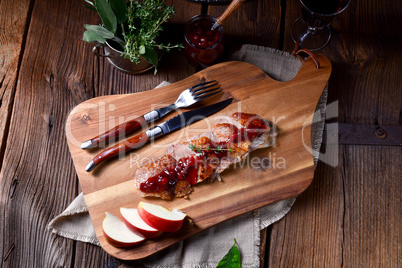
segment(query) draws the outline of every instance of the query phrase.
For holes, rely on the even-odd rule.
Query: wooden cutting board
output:
[[[115,257],[128,260],[139,259],[150,255],[192,235],[224,221],[275,202],[293,197],[304,191],[312,181],[314,172],[313,157],[309,150],[311,146],[311,123],[317,103],[331,73],[331,64],[325,56],[317,55],[322,66],[318,70],[311,59],[306,60],[295,78],[287,82],[279,82],[272,79],[255,66],[244,62],[227,62],[215,65],[168,86],[140,93],[106,96],[91,99],[75,107],[69,116],[66,125],[66,131],[69,147],[96,233],[104,250]],[[194,186],[194,191],[188,200],[180,198],[170,201],[154,198],[143,198],[137,194],[134,184],[133,177],[137,168],[163,155],[168,145],[190,139],[193,135],[206,132],[220,116],[226,116],[238,111],[258,114],[277,123],[279,130],[276,147],[259,149],[253,153],[243,162],[221,173],[222,181],[204,182]],[[235,98],[233,103],[220,112],[181,130],[168,135],[124,157],[115,159],[100,165],[90,174],[85,171],[86,166],[99,150],[80,150],[81,143],[123,122],[134,118],[154,109],[174,102],[182,90],[205,80],[219,80],[224,93],[203,103],[207,105],[231,97]],[[106,212],[119,216],[119,207],[136,208],[140,200],[161,205],[167,208],[177,208],[183,210],[194,221],[194,225],[186,224],[176,233],[168,233],[130,249],[120,249],[109,245],[102,234],[102,223]],[[165,120],[178,114],[173,113]]]

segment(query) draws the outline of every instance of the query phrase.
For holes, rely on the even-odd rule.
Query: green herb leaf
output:
[[[90,43],[93,42],[105,43],[106,39],[88,30],[84,32],[83,40]]]
[[[108,30],[103,27],[99,25],[91,25],[85,24],[84,27],[89,31],[99,36],[100,36],[105,39],[110,39],[114,37],[114,34]]]
[[[85,7],[97,12],[102,21],[102,28],[88,27],[88,32],[84,34],[84,40],[90,42],[97,41],[104,44],[105,39],[111,39],[121,44],[124,48],[124,57],[137,64],[141,63],[141,56],[147,61],[154,65],[156,74],[159,60],[157,51],[168,51],[173,48],[181,48],[184,46],[180,44],[175,45],[158,43],[157,39],[160,33],[163,29],[162,24],[166,22],[174,13],[174,7],[165,5],[164,0],[130,0],[129,2],[126,0],[85,0]]]
[[[165,45],[157,42],[157,38],[163,30],[162,25],[174,14],[174,10],[173,6],[166,6],[163,0],[144,0],[140,1],[130,1],[128,8],[127,20],[126,22],[127,26],[124,30],[123,35],[126,43],[125,46],[125,55],[133,62],[139,63],[140,61],[139,57],[142,56],[149,62],[155,66],[155,72],[157,71],[158,57],[155,49],[168,51],[172,48],[178,47],[181,45]],[[142,47],[145,47],[146,50],[144,54]]]
[[[92,1],[88,0],[84,0],[84,1],[92,6],[94,6],[94,3]]]
[[[241,267],[241,263],[240,254],[239,250],[237,246],[236,240],[234,240],[234,244],[230,249],[229,251],[222,259],[218,264],[216,268],[239,268]]]
[[[96,9],[97,9],[99,15],[105,28],[114,33],[116,32],[117,26],[117,20],[115,15],[111,7],[107,1],[108,0],[95,0],[94,4]]]
[[[158,60],[158,55],[155,49],[151,47],[145,47],[145,53],[141,54],[142,57],[148,62],[154,65],[155,69],[155,74],[157,70]]]
[[[127,5],[126,0],[110,0],[110,5],[119,23],[123,23],[127,18]]]
[[[193,152],[195,149],[195,145],[194,144],[190,144],[189,147]]]
[[[97,10],[92,6],[84,5],[84,7],[89,9],[95,12],[97,12]]]
[[[139,51],[140,54],[145,54],[146,51],[145,46],[141,45],[143,46],[140,46]]]

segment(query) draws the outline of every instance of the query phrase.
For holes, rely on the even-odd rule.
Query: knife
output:
[[[148,143],[152,139],[162,136],[196,122],[201,120],[225,108],[232,102],[233,98],[232,98],[207,106],[180,114],[139,134],[113,146],[97,154],[86,167],[86,171],[89,172],[93,170],[99,163],[108,159],[116,156],[120,153],[125,153],[142,147]]]
[[[203,82],[193,86],[183,91],[179,96],[175,103],[164,107],[153,110],[141,116],[119,125],[114,128],[109,130],[104,133],[97,136],[86,141],[81,144],[81,149],[87,149],[97,147],[104,143],[108,143],[117,139],[119,139],[126,135],[134,133],[138,129],[146,125],[163,117],[178,108],[183,108],[188,107],[206,98],[214,95],[218,93],[220,88],[216,80],[205,82]]]

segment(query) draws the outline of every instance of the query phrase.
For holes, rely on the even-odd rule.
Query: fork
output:
[[[82,149],[86,149],[98,147],[102,144],[119,139],[123,138],[127,135],[132,133],[142,126],[159,119],[176,109],[188,107],[192,105],[216,94],[222,92],[219,83],[215,80],[200,83],[184,90],[179,96],[176,102],[167,106],[153,110],[132,120],[125,122],[102,134],[84,142],[80,145]]]

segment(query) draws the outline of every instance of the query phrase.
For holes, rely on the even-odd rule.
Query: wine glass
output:
[[[315,51],[321,49],[327,45],[331,38],[331,30],[329,25],[333,18],[345,10],[349,4],[351,0],[300,0],[301,4],[303,5],[302,16],[297,19],[292,26],[291,34],[295,43],[299,42],[299,47],[308,49],[311,51]]]

